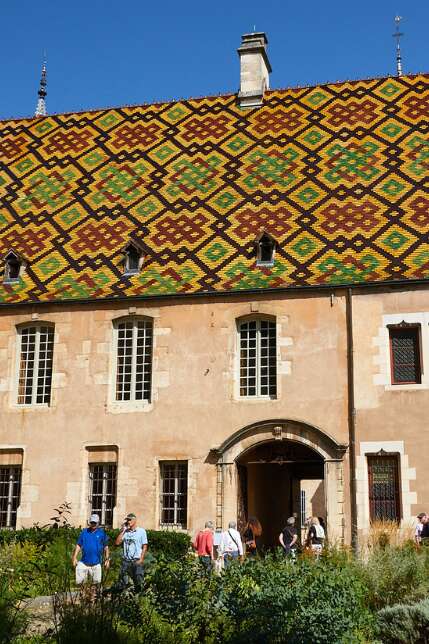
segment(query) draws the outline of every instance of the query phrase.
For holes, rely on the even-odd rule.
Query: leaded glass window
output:
[[[240,396],[247,397],[267,397],[274,398],[277,392],[276,383],[277,379],[276,358],[276,325],[275,321],[264,319],[255,319],[241,322],[239,326],[240,358]]]
[[[420,330],[418,326],[412,327],[398,327],[389,329],[391,352],[391,362],[392,384],[406,384],[421,383],[420,344]]]
[[[22,327],[19,331],[20,339],[20,353],[18,375],[18,392],[17,403],[24,405],[36,405],[49,404],[51,395],[53,362],[54,330],[53,326],[43,325]]]
[[[21,480],[21,466],[0,466],[0,528],[16,528],[17,510],[20,502]]]
[[[186,461],[175,461],[169,462],[160,462],[161,495],[160,493],[160,524],[166,526],[174,526],[186,528],[187,524],[187,503],[188,481],[188,465]]]
[[[90,510],[89,514],[95,513],[99,515],[101,525],[108,527],[112,527],[113,523],[113,511],[116,504],[116,485],[117,467],[116,463],[93,463],[89,465],[90,492],[89,496]]]
[[[377,520],[400,521],[399,479],[398,468],[398,459],[396,455],[383,455],[381,456],[368,456],[369,499],[371,521]]]
[[[153,326],[152,320],[137,318],[118,322],[116,326],[116,388],[115,397],[116,401],[151,401],[152,362]]]

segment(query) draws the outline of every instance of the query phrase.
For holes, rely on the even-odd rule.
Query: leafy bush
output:
[[[273,557],[230,566],[221,577],[215,575],[207,576],[196,560],[187,560],[171,563],[158,561],[146,580],[155,605],[163,617],[174,621],[182,637],[191,642],[266,642],[287,642],[291,644],[316,644],[359,641],[358,635],[370,631],[372,622],[370,614],[365,605],[366,588],[353,567],[347,567],[328,559],[318,561],[304,558],[295,563]]]
[[[24,633],[28,622],[28,617],[20,604],[23,597],[13,590],[12,585],[12,573],[7,571],[1,571],[0,580],[0,644],[6,643],[14,641],[20,635]]]
[[[383,643],[388,644],[427,644],[429,641],[429,598],[418,603],[410,605],[399,604],[382,609],[378,614],[377,632]]]
[[[407,544],[402,547],[395,547],[375,548],[370,555],[368,561],[360,565],[364,582],[368,588],[368,602],[371,609],[376,610],[399,603],[412,603],[427,596],[429,592],[429,549],[425,548],[418,550],[411,544]]]

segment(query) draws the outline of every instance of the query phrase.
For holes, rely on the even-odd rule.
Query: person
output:
[[[307,537],[307,545],[316,556],[320,556],[324,544],[325,536],[325,532],[322,526],[321,526],[317,517],[312,517],[311,519],[310,526]]]
[[[91,514],[88,523],[88,527],[81,531],[72,555],[72,564],[75,569],[76,584],[80,585],[87,581],[91,581],[93,585],[100,584],[102,580],[102,563],[107,570],[110,561],[109,557],[108,538],[105,532],[99,525],[100,521],[98,514]],[[78,560],[79,553],[81,553],[81,558]]]
[[[295,517],[288,517],[286,524],[279,536],[279,541],[284,550],[284,554],[293,558],[294,560],[296,557],[297,543],[298,537],[297,530],[295,526]]]
[[[230,521],[228,525],[228,529],[222,532],[220,541],[219,550],[220,553],[223,557],[225,569],[233,561],[243,557],[243,546],[240,534],[236,528],[236,521]]]
[[[256,517],[249,517],[243,534],[243,538],[246,546],[246,555],[250,557],[255,557],[258,553],[258,548],[259,540],[262,534],[262,527],[259,521]]]
[[[145,529],[137,526],[137,516],[133,513],[129,513],[125,519],[120,532],[115,541],[116,546],[122,545],[123,549],[121,565],[118,582],[116,585],[116,590],[124,590],[128,585],[128,580],[131,579],[135,593],[139,593],[142,587],[144,575],[144,561],[148,546],[147,534]]]
[[[423,516],[421,520],[423,525],[422,529],[420,533],[420,543],[428,545],[429,543],[429,516],[425,512],[424,518]]]
[[[210,571],[212,569],[214,560],[213,543],[213,531],[214,527],[212,521],[206,521],[204,530],[200,530],[197,534],[192,544],[194,549],[197,553],[200,561],[206,571]]]
[[[424,520],[426,516],[426,512],[422,512],[417,515],[417,518],[418,522],[415,529],[415,541],[417,545],[421,545],[421,541],[422,539],[421,534],[425,523]]]

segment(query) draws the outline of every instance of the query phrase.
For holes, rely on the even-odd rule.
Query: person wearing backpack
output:
[[[220,541],[219,550],[220,553],[223,557],[225,569],[233,561],[243,557],[243,546],[240,534],[236,528],[236,522],[230,521],[228,525],[228,529],[222,532]]]

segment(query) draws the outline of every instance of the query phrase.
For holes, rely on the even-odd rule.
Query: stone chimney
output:
[[[250,108],[262,106],[264,91],[269,88],[269,74],[272,70],[267,54],[266,49],[268,42],[266,35],[262,32],[247,34],[242,36],[242,45],[237,49],[240,59],[240,89],[238,95],[238,102],[241,108]]]

